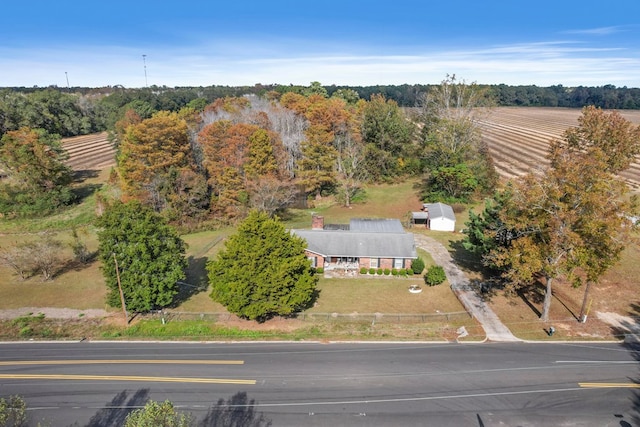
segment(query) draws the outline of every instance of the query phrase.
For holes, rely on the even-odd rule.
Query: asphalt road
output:
[[[0,396],[19,394],[26,399],[32,424],[40,420],[51,426],[119,426],[130,411],[143,406],[149,398],[158,401],[171,400],[180,410],[191,413],[202,426],[503,426],[640,426],[640,347],[599,343],[392,344],[244,343],[36,343],[0,343]]]

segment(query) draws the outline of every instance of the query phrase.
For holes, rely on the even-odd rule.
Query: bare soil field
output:
[[[547,164],[546,156],[549,143],[552,139],[560,138],[565,130],[578,124],[578,118],[581,114],[581,109],[551,108],[523,107],[498,107],[491,111],[488,116],[481,121],[483,139],[487,144],[499,174],[503,177],[508,179],[523,175],[533,169]],[[640,190],[640,158],[629,169],[621,174],[635,192]],[[633,123],[640,124],[640,110],[619,110],[621,115]]]
[[[116,151],[113,146],[109,141],[106,132],[105,132],[62,139],[63,148],[68,152],[70,157],[66,164],[75,171],[86,170],[100,170],[108,167],[115,166],[115,157]]]

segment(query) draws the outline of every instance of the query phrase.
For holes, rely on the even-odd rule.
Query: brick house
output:
[[[413,260],[417,258],[416,248],[413,234],[405,232],[400,221],[396,219],[352,219],[349,224],[324,224],[324,217],[315,215],[312,219],[312,230],[292,229],[292,233],[306,240],[307,246],[305,252],[314,267],[323,268],[327,271],[335,270],[358,271],[362,268],[403,269],[409,269]]]

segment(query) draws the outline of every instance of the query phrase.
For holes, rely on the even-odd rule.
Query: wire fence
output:
[[[429,313],[419,314],[390,313],[299,313],[290,317],[298,320],[311,322],[318,321],[345,322],[400,323],[429,323],[447,321],[461,321],[473,318],[467,311],[460,311],[458,312]],[[168,320],[188,320],[227,321],[236,317],[229,313],[186,312],[172,311],[165,310],[151,313],[146,317]]]

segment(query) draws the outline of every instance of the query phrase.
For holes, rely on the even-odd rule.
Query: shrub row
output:
[[[409,269],[394,269],[384,268],[386,269],[378,268],[370,268],[362,267],[360,270],[360,274],[377,275],[383,275],[387,276],[391,275],[396,276],[406,276],[414,274],[413,270]]]

